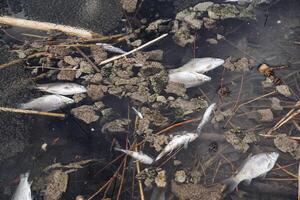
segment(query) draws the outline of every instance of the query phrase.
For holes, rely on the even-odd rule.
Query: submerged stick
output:
[[[65,118],[65,114],[61,113],[44,112],[37,111],[31,110],[18,109],[12,108],[0,107],[0,113],[1,111],[4,112],[12,112],[16,113],[31,114],[43,116],[56,117]]]
[[[145,198],[144,194],[143,187],[141,180],[138,180],[139,189],[141,200],[145,200]],[[137,174],[140,174],[141,170],[140,171],[140,166],[139,161],[136,161],[136,164]],[[136,145],[135,147],[135,151],[138,151],[138,149]]]
[[[7,63],[3,64],[0,65],[0,69],[3,69],[12,65],[19,64],[23,62],[28,59],[32,58],[37,57],[48,55],[48,53],[46,52],[37,52],[39,53],[35,53],[31,55],[30,55],[23,59],[19,59],[11,61]]]
[[[71,35],[75,35],[79,37],[86,38],[93,38],[98,36],[99,38],[100,34],[92,32],[92,31],[80,28],[63,25],[53,23],[30,20],[23,19],[7,16],[0,16],[0,23],[8,25],[20,27],[46,31],[53,30],[58,30],[66,33]]]
[[[299,161],[298,172],[298,198],[296,199],[300,200],[300,163]]]
[[[143,45],[142,45],[139,47],[123,54],[121,55],[115,56],[106,60],[103,61],[99,64],[102,65],[103,65],[113,61],[121,58],[134,53],[154,43],[162,39],[168,35],[167,33],[165,34],[164,34],[155,39],[148,42]]]

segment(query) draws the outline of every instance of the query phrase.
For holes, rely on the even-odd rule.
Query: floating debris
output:
[[[282,84],[282,80],[278,77],[275,74],[274,70],[266,64],[262,64],[258,67],[258,71],[266,77],[270,79],[275,85],[280,85]]]
[[[158,187],[162,188],[166,187],[167,184],[166,179],[167,181],[166,172],[165,170],[160,170],[162,171],[158,171],[157,176],[155,178],[155,182],[157,186]]]
[[[251,183],[252,179],[256,178],[260,176],[265,176],[274,166],[279,156],[280,155],[276,152],[272,152],[268,153],[261,153],[247,158],[242,166],[240,166],[240,170],[237,174],[230,178],[225,181],[225,183],[227,186],[228,192],[232,192],[237,187],[240,182],[245,181],[249,184]]]
[[[23,174],[20,175],[20,181],[14,194],[13,195],[12,200],[32,200],[31,191],[30,186],[31,188],[31,184],[29,181],[28,183],[29,173],[28,171],[27,173]]]
[[[25,109],[41,111],[52,111],[57,110],[66,106],[69,104],[73,104],[74,102],[74,100],[64,96],[60,95],[45,95],[43,96],[32,100],[27,103],[20,104],[20,107],[18,108]]]
[[[43,91],[54,94],[65,95],[71,95],[83,93],[87,92],[86,88],[84,86],[74,83],[48,83],[46,84],[37,84],[36,88],[42,91]]]
[[[187,177],[187,176],[184,170],[178,170],[180,171],[176,171],[175,176],[175,181],[178,183],[184,183],[186,181]]]
[[[276,91],[281,94],[285,96],[285,97],[289,97],[293,95],[292,94],[290,90],[289,86],[285,85],[280,85],[276,86]]]
[[[235,149],[244,153],[248,150],[250,146],[248,145],[250,144],[257,141],[257,139],[255,133],[251,132],[242,133],[241,130],[237,129],[230,129],[230,130],[225,132],[225,137],[226,141],[233,145],[234,149]]]

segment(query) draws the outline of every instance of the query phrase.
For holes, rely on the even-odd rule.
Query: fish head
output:
[[[271,153],[267,153],[269,154],[267,155],[269,159],[275,163],[277,160],[279,156],[279,153],[275,152],[269,152]]]
[[[211,77],[201,74],[201,79],[204,81],[202,82],[207,82],[211,80]]]
[[[76,102],[72,99],[61,95],[57,95],[61,100],[63,102],[66,104],[72,104]]]

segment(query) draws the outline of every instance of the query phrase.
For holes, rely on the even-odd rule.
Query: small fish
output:
[[[124,153],[130,156],[136,160],[140,161],[141,163],[151,165],[153,163],[153,159],[149,156],[141,152],[138,152],[127,150],[122,149],[114,147],[116,148],[113,148],[117,151],[123,152]]]
[[[178,68],[169,70],[169,73],[182,72],[184,71],[189,72],[194,72],[202,74],[214,69],[218,67],[219,66],[223,65],[225,61],[223,59],[207,57],[205,58],[195,58],[190,60],[189,62],[182,66]]]
[[[179,72],[169,73],[168,78],[169,76],[169,82],[172,82],[184,84],[185,87],[188,88],[195,87],[200,85],[206,82],[211,80],[211,78],[205,75],[194,72],[182,71],[183,72]]]
[[[19,106],[19,108],[23,109],[27,109],[41,111],[51,111],[56,110],[60,108],[62,108],[69,104],[71,104],[75,102],[73,99],[60,95],[52,94],[54,95],[45,95],[41,97],[34,99],[26,103],[24,103]]]
[[[240,168],[239,172],[234,176],[224,181],[227,186],[227,193],[231,192],[237,187],[240,182],[244,181],[248,184],[250,184],[253,178],[256,178],[260,176],[263,177],[273,168],[279,156],[280,155],[276,152],[270,152],[266,153],[263,153],[257,154],[246,159]]]
[[[198,134],[194,133],[185,133],[187,134],[179,135],[175,135],[172,139],[165,147],[160,154],[156,157],[155,161],[157,161],[167,154],[172,152],[173,150],[183,146],[186,148],[188,147],[188,144],[198,138]]]
[[[74,83],[48,83],[46,84],[37,84],[36,88],[42,91],[44,91],[50,93],[62,95],[72,95],[81,93],[85,93],[87,90],[84,86]]]
[[[114,53],[122,54],[127,53],[127,52],[117,47],[115,47],[109,44],[105,43],[96,43],[96,45],[103,47],[104,50]]]
[[[31,189],[30,188],[32,183],[29,183],[28,181],[29,175],[28,171],[27,173],[23,174],[20,175],[20,181],[14,194],[11,200],[32,200],[31,191]]]
[[[132,107],[133,110],[140,119],[143,119],[143,117],[142,113],[138,111],[135,107]]]
[[[214,103],[212,104],[208,107],[203,115],[202,119],[197,128],[197,133],[200,134],[202,129],[204,126],[204,125],[208,123],[210,119],[210,117],[213,111],[216,107],[216,104]]]

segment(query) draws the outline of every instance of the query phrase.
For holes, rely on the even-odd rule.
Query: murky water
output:
[[[91,158],[100,159],[99,163],[93,164],[70,175],[67,191],[61,199],[72,199],[79,194],[88,195],[94,193],[100,186],[104,184],[117,168],[119,163],[115,164],[101,173],[97,173],[106,163],[117,156],[110,151],[111,138],[105,137],[100,133],[101,127],[85,125],[71,117],[65,120],[9,115],[0,113],[1,121],[1,127],[8,126],[0,131],[1,135],[15,133],[16,136],[4,136],[15,141],[21,140],[20,144],[10,145],[14,147],[24,146],[24,150],[11,158],[2,161],[0,168],[0,199],[8,199],[15,185],[15,179],[20,173],[30,170],[33,177],[39,177],[42,169],[56,162],[67,163]],[[300,2],[296,0],[282,0],[277,3],[260,7],[256,11],[257,21],[247,21],[227,20],[217,25],[227,39],[215,45],[210,45],[205,42],[206,38],[213,36],[214,32],[198,32],[196,45],[180,49],[170,40],[162,41],[158,47],[163,49],[165,53],[164,63],[168,66],[179,66],[194,57],[215,57],[226,58],[230,56],[235,59],[245,57],[253,59],[257,65],[265,62],[274,66],[286,65],[290,67],[275,72],[290,86],[295,94],[290,98],[281,98],[286,106],[291,105],[299,99],[300,89],[298,85],[300,81],[300,61],[299,46],[293,42],[300,41]],[[220,182],[232,174],[232,165],[236,169],[249,152],[278,151],[274,146],[272,140],[262,140],[252,144],[248,153],[237,153],[230,144],[226,142],[223,136],[225,131],[233,127],[239,127],[245,131],[251,129],[257,133],[261,133],[273,126],[273,122],[266,123],[249,118],[247,114],[252,111],[271,106],[267,97],[241,108],[232,119],[230,123],[226,124],[227,119],[217,125],[211,125],[205,128],[204,133],[213,133],[213,137],[204,138],[190,145],[189,150],[183,150],[175,156],[177,160],[181,160],[183,164],[179,167],[174,167],[172,160],[163,166],[171,177],[178,169],[187,169],[193,171],[201,171],[201,162],[204,166],[206,161],[213,158],[205,175],[201,180],[201,184],[208,186]],[[261,82],[265,78],[254,69],[249,72],[234,72],[220,68],[208,73],[212,78],[211,82],[200,87],[189,90],[191,96],[202,96],[210,102],[218,102],[218,110],[223,111],[234,106],[234,104],[244,102],[273,91],[275,87],[263,88]],[[116,21],[122,14],[120,10],[113,23],[106,22],[107,14],[99,14],[92,5],[96,5],[103,8],[103,4],[109,4],[111,9],[115,9],[116,4],[109,1],[85,1],[79,9],[67,16],[55,8],[75,7],[78,1],[48,1],[42,3],[38,1],[25,1],[24,4],[11,4],[11,9],[17,13],[21,12],[30,18],[81,26],[102,32],[110,31],[118,26]],[[265,180],[256,180],[249,186],[241,185],[239,193],[233,193],[227,199],[295,199],[297,195],[296,181],[275,180],[267,179]],[[31,83],[15,80],[16,74],[21,73],[19,69],[13,68],[4,72],[8,75],[1,74],[1,105],[13,106],[17,98],[28,99],[38,94],[23,89]],[[129,163],[126,186],[123,193],[123,199],[130,199],[132,167],[134,163]],[[174,15],[174,8],[169,8],[170,2],[162,3],[167,10],[157,9],[156,4],[145,2],[163,16]],[[223,76],[222,84],[230,89],[229,96],[222,97],[218,96],[217,92]],[[296,162],[289,154],[281,153],[279,163],[284,165]],[[268,174],[268,178],[292,178],[281,171],[274,171]],[[127,116],[127,102],[122,102],[115,100],[112,104],[123,110],[123,115]],[[288,126],[281,131],[295,135],[300,133]],[[274,114],[276,122],[289,109]],[[193,130],[196,124],[191,124],[177,130]],[[13,96],[7,91],[14,91],[17,85],[24,85]],[[43,143],[50,144],[47,152],[40,151]],[[17,29],[7,30],[16,35],[24,30]],[[297,164],[288,169],[297,173]],[[151,191],[146,191],[146,199],[150,199]],[[103,19],[104,23],[94,24],[97,19]],[[43,16],[43,11],[49,8],[49,13]],[[108,196],[112,195],[116,191],[109,191]],[[147,17],[147,12],[140,17]],[[9,141],[2,140],[3,145]],[[139,200],[137,189],[135,195]],[[41,6],[39,10],[34,7]],[[108,98],[107,103],[112,101]],[[9,39],[4,36],[5,41]]]

